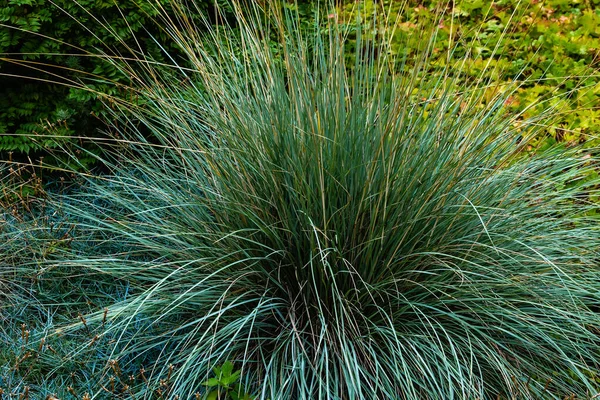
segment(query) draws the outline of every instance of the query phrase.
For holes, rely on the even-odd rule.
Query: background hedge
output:
[[[95,92],[76,89],[73,85],[84,80],[89,87],[98,92],[122,97],[128,93],[120,93],[114,82],[127,83],[127,77],[101,58],[90,56],[87,52],[101,51],[118,56],[131,56],[130,47],[157,61],[166,61],[164,49],[176,58],[178,52],[168,43],[159,23],[154,18],[158,16],[157,3],[143,0],[82,0],[77,2],[70,0],[9,0],[0,5],[0,53],[4,54],[0,67],[0,160],[37,161],[37,157],[44,156],[44,163],[50,166],[62,165],[69,158],[60,156],[60,151],[53,151],[73,143],[84,144],[80,137],[96,137],[102,124],[97,117],[104,109]],[[194,3],[195,11],[209,14],[214,0],[201,0]],[[93,158],[80,153],[79,163],[87,167]],[[168,11],[170,6],[168,0],[159,0],[158,3]],[[97,150],[87,144],[87,148],[93,151]],[[21,79],[16,76],[32,78]]]
[[[144,0],[127,0],[118,3],[112,0],[9,0],[0,7],[0,53],[4,55],[0,67],[0,158],[35,162],[42,155],[47,166],[60,165],[69,159],[53,151],[74,143],[82,144],[80,137],[97,136],[101,124],[97,117],[104,109],[93,92],[68,86],[85,78],[88,86],[102,93],[124,96],[111,81],[126,83],[126,78],[102,59],[81,56],[97,48],[116,55],[129,55],[128,47],[137,48],[156,60],[166,61],[161,46],[176,58],[178,53],[154,19],[158,13],[152,2]],[[458,44],[454,58],[457,63],[465,63],[467,74],[472,79],[487,79],[510,82],[516,75],[532,78],[511,100],[513,109],[521,110],[540,97],[566,93],[577,87],[587,88],[552,100],[566,115],[563,125],[551,128],[538,144],[544,147],[558,143],[569,146],[597,136],[600,129],[600,78],[593,71],[600,55],[600,0],[560,0],[536,1],[501,0],[493,3],[481,0],[462,0],[451,3],[441,0],[399,2],[387,0],[378,3],[400,18],[398,42],[392,44],[392,51],[405,56],[409,66],[421,43],[419,32],[428,32],[436,23],[439,29],[436,51],[432,52],[430,62],[441,69],[445,66],[448,43]],[[211,15],[214,0],[200,0],[194,4],[198,11]],[[346,2],[336,17],[342,23],[355,23],[343,20],[355,2]],[[302,1],[304,8],[301,13],[307,20],[313,17],[307,6],[311,1]],[[88,167],[93,158],[80,153],[79,163]],[[158,0],[168,11],[169,0]],[[446,9],[446,17],[439,19],[439,11]],[[465,48],[473,48],[476,53],[466,54]],[[367,1],[367,13],[375,3]],[[35,79],[23,80],[14,76],[27,76]],[[101,77],[95,79],[85,73]]]

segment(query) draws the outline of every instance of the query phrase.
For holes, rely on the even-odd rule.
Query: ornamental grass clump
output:
[[[381,17],[386,27],[373,36],[363,23],[344,24],[334,18],[319,19],[307,30],[300,30],[294,8],[269,0],[251,5],[235,2],[229,11],[236,17],[203,35],[188,18],[182,4],[179,15],[165,21],[165,29],[188,56],[168,72],[140,58],[132,83],[138,100],[114,106],[113,129],[120,133],[118,145],[102,158],[111,174],[86,179],[85,190],[55,198],[94,251],[79,251],[59,263],[129,283],[127,297],[109,308],[105,334],[114,338],[108,359],[145,365],[144,383],[127,388],[140,399],[158,395],[186,400],[204,392],[213,367],[232,361],[245,391],[263,399],[561,398],[566,395],[592,396],[599,392],[600,306],[598,202],[597,149],[572,147],[537,151],[530,145],[558,113],[548,101],[547,112],[529,120],[504,108],[519,84],[497,87],[484,79],[468,83],[463,66],[448,50],[448,67],[435,74],[427,62],[437,35],[423,33],[422,52],[414,61],[387,48],[396,23]],[[88,325],[100,324],[107,314],[85,316]],[[125,58],[112,61],[125,71],[130,71]]]

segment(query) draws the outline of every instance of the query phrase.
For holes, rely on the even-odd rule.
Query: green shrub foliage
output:
[[[365,4],[368,11],[378,10],[389,14],[391,19],[398,19],[397,31],[388,51],[398,55],[403,62],[413,66],[421,51],[420,33],[438,26],[437,39],[428,61],[433,70],[442,70],[451,62],[451,68],[467,72],[463,79],[469,82],[491,80],[496,83],[513,81],[517,77],[528,80],[507,100],[507,106],[514,111],[522,111],[537,99],[553,97],[554,104],[563,115],[560,124],[544,130],[533,144],[537,147],[547,147],[558,143],[569,146],[595,140],[600,133],[600,74],[591,72],[598,67],[600,52],[600,0],[583,1],[561,0],[537,1],[503,0],[498,1],[466,0],[451,2],[439,0],[401,2],[388,0],[380,1],[367,0]],[[349,1],[336,18],[351,25],[355,21],[344,17],[356,7]],[[374,37],[385,28],[383,18],[375,22],[378,28],[367,36]],[[455,47],[452,60],[446,60],[448,46]],[[524,115],[529,116],[539,112],[541,108],[531,108]],[[374,23],[368,14],[362,19],[365,24]],[[495,86],[489,88],[488,98],[493,98]],[[448,10],[446,14],[440,17],[439,10]],[[570,94],[557,98],[556,93]]]
[[[158,14],[171,12],[169,0],[161,0],[155,3],[142,0],[115,1],[111,0],[85,0],[76,2],[71,0],[11,0],[0,3],[0,52],[2,59],[0,65],[0,159],[6,160],[10,151],[14,160],[28,161],[27,156],[37,163],[37,158],[44,155],[44,163],[50,166],[62,166],[68,158],[53,159],[59,149],[79,147],[84,137],[97,137],[98,129],[106,126],[96,117],[105,110],[100,100],[103,94],[126,99],[128,94],[115,84],[128,82],[128,76],[100,57],[94,57],[100,50],[107,56],[126,54],[132,57],[140,56],[157,61],[166,61],[161,45],[175,58],[178,52],[165,41],[166,35],[154,19]],[[205,14],[212,6],[212,0],[194,2],[194,13]],[[71,166],[78,164],[86,167],[94,159],[82,151]],[[89,90],[79,90],[84,80]]]

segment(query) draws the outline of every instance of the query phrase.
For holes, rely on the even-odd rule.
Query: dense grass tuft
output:
[[[421,61],[410,65],[386,51],[386,30],[372,41],[360,30],[349,54],[346,29],[332,19],[302,35],[293,9],[268,0],[262,9],[234,4],[235,22],[200,38],[192,25],[166,28],[188,55],[191,66],[167,75],[152,69],[132,77],[141,100],[115,115],[114,129],[136,122],[153,132],[152,144],[130,129],[121,131],[129,143],[104,159],[112,174],[88,180],[87,190],[58,199],[89,247],[57,262],[129,284],[126,297],[109,308],[105,335],[116,338],[108,358],[145,365],[148,380],[129,389],[146,399],[158,391],[188,399],[201,392],[213,366],[233,361],[247,390],[264,399],[526,398],[594,395],[598,392],[600,304],[598,203],[597,149],[557,148],[535,153],[528,148],[529,140],[542,132],[554,109],[530,121],[503,108],[515,87],[498,87],[490,98],[490,82],[464,83],[459,60],[442,75],[429,73],[426,57],[437,37],[424,34]],[[101,326],[106,315],[100,312],[85,319],[90,325]],[[182,8],[179,24],[188,23]]]

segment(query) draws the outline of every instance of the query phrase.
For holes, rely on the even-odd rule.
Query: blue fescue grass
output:
[[[188,65],[169,75],[147,63],[131,77],[140,102],[120,104],[112,125],[128,143],[102,159],[112,174],[87,179],[86,190],[52,198],[76,224],[87,246],[43,263],[128,283],[127,295],[104,311],[86,316],[85,324],[102,328],[99,334],[113,339],[105,358],[145,366],[147,379],[127,388],[139,398],[189,398],[202,393],[212,367],[230,359],[240,369],[245,389],[262,399],[560,398],[566,395],[591,396],[598,393],[600,304],[598,204],[591,201],[599,189],[597,148],[558,148],[528,153],[529,142],[553,121],[551,108],[534,119],[508,113],[504,104],[516,87],[499,87],[491,100],[484,96],[492,82],[469,85],[462,80],[460,63],[438,75],[428,69],[427,56],[436,34],[424,35],[423,56],[412,66],[386,52],[388,29],[374,40],[364,40],[359,28],[354,55],[348,56],[347,31],[332,21],[301,34],[293,9],[268,0],[260,7],[234,2],[235,26],[224,25],[202,36],[181,10],[178,23],[165,27],[188,56]],[[152,142],[136,132],[135,123],[152,132]],[[116,59],[123,71],[135,71]]]

